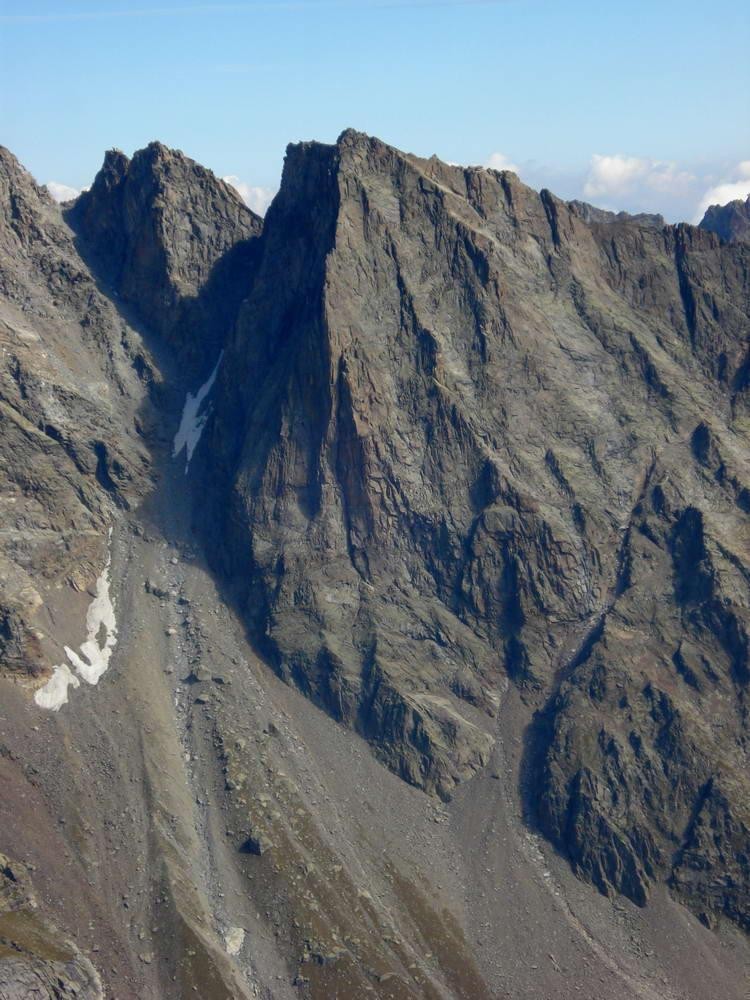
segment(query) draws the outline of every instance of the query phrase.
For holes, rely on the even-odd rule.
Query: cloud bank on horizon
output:
[[[721,171],[710,173],[688,169],[675,162],[621,154],[593,154],[585,171],[567,174],[549,166],[530,161],[516,165],[511,157],[500,151],[491,153],[484,166],[499,170],[512,170],[533,187],[548,187],[561,196],[569,198],[581,198],[605,209],[635,212],[659,212],[671,221],[700,222],[708,207],[715,204],[724,205],[731,201],[750,197],[750,160],[745,160]]]
[[[655,160],[619,154],[611,155],[594,154],[591,159],[587,176],[583,186],[583,194],[588,198],[599,198],[622,197],[635,193],[642,189],[652,190],[661,193],[672,192],[687,196],[696,178],[689,172],[681,169],[673,162]]]
[[[735,200],[743,200],[750,196],[750,160],[746,160],[739,163],[735,168],[733,172],[734,179],[726,180],[708,189],[705,193],[699,205],[697,215],[702,217],[709,206],[717,204],[724,205]]]

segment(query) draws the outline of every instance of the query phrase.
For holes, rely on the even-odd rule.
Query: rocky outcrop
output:
[[[744,544],[750,472],[746,458],[748,252],[699,229],[621,216],[603,219],[525,186],[513,175],[420,160],[350,130],[332,147],[313,143],[289,147],[280,192],[266,219],[256,277],[227,349],[209,440],[214,501],[203,524],[222,571],[238,590],[254,642],[280,673],[338,719],[367,736],[385,762],[409,781],[443,795],[484,766],[493,743],[493,720],[508,677],[540,713],[530,735],[529,780],[545,791],[536,821],[594,884],[644,902],[654,878],[670,881],[680,892],[700,798],[727,768],[744,789],[732,803],[745,815],[748,568]],[[737,916],[750,874],[745,864],[733,902],[715,888],[720,857],[740,858],[741,818],[732,818],[705,880],[691,879],[690,902]]]
[[[662,215],[653,213],[642,213],[614,212],[600,208],[579,200],[573,200],[568,203],[571,209],[584,221],[589,223],[604,224],[619,222],[628,222],[639,225],[654,226],[661,229],[666,223]]]
[[[655,878],[669,881],[700,912],[721,909],[743,924],[747,922],[748,871],[738,862],[748,791],[735,783],[730,815],[718,822],[705,816],[723,800],[716,793],[727,779],[744,772],[747,682],[747,578],[719,539],[707,535],[703,516],[695,506],[683,507],[673,478],[657,463],[630,529],[627,586],[601,620],[583,649],[564,669],[564,678],[544,717],[541,781],[543,792],[539,814],[544,830],[603,892],[618,890],[643,905]],[[711,850],[705,848],[697,875],[693,845],[702,828],[711,824]],[[728,504],[716,495],[712,509],[739,524]],[[720,713],[706,707],[722,704]]]
[[[41,676],[62,654],[62,644],[74,638],[56,630],[53,619],[61,584],[80,594],[93,583],[102,567],[105,532],[115,511],[132,507],[148,488],[150,461],[141,437],[150,417],[143,404],[155,376],[149,353],[140,336],[107,299],[75,247],[74,236],[62,220],[60,210],[7,150],[0,149],[0,336],[2,347],[0,374],[0,504],[3,531],[0,540],[0,671]]]
[[[723,240],[727,242],[750,242],[750,194],[744,202],[740,198],[725,205],[713,205],[708,208],[700,224],[702,229],[715,233]]]
[[[82,253],[124,301],[133,305],[145,326],[177,347],[183,360],[200,364],[215,359],[239,302],[245,297],[252,264],[252,240],[261,230],[262,220],[245,205],[236,190],[181,153],[154,142],[128,159],[120,150],[110,150],[90,189],[82,193],[66,214],[80,238]]]
[[[5,1000],[26,1000],[31,997],[41,1000],[65,1000],[76,997],[80,1000],[103,1000],[104,996],[100,977],[92,964],[67,937],[43,916],[27,875],[21,867],[0,853],[0,999]]]

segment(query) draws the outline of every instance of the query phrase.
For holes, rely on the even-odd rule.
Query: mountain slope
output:
[[[689,226],[664,226],[658,218],[611,217],[527,188],[513,175],[421,159],[349,130],[336,143],[289,146],[281,188],[262,226],[228,187],[181,154],[154,143],[129,159],[111,152],[89,193],[61,211],[6,152],[3,156],[1,318],[5,325],[0,451],[6,472],[0,687],[0,850],[34,883],[43,930],[30,940],[2,932],[16,955],[0,954],[0,984],[15,987],[37,969],[49,997],[49,936],[91,997],[354,997],[678,998],[741,997],[747,956],[750,800],[747,757],[749,247]],[[63,665],[71,677],[65,705],[48,695]]]
[[[3,364],[0,387],[0,458],[3,484],[2,595],[0,599],[0,670],[38,674],[62,653],[62,642],[71,640],[54,628],[55,591],[63,582],[81,595],[98,575],[94,568],[101,559],[103,534],[114,510],[132,507],[148,486],[150,465],[137,414],[152,373],[150,357],[138,332],[119,314],[99,288],[75,249],[74,240],[46,190],[39,188],[8,151],[0,148],[0,238],[2,242],[0,328],[3,344]]]
[[[132,529],[141,538],[144,524],[134,512],[153,491],[159,473],[153,460],[164,452],[164,412],[173,395],[156,359],[165,349],[106,282],[107,260],[92,271],[61,211],[6,149],[0,150],[0,336],[3,340],[0,379],[0,448],[2,527],[0,538],[0,677],[6,677],[0,733],[1,831],[12,875],[8,914],[0,914],[0,986],[11,995],[103,997],[105,988],[88,960],[99,962],[92,947],[108,951],[118,971],[116,993],[126,996],[162,995],[157,981],[126,940],[135,931],[123,923],[123,902],[141,872],[149,842],[154,869],[148,873],[149,899],[157,886],[175,933],[202,962],[199,970],[186,966],[187,989],[208,979],[217,998],[221,981],[235,982],[222,946],[203,940],[201,906],[178,852],[196,838],[191,826],[178,831],[177,841],[160,833],[161,824],[175,825],[152,806],[148,830],[136,831],[128,820],[148,807],[148,797],[129,795],[129,787],[151,785],[137,730],[130,738],[117,730],[124,694],[116,688],[109,712],[106,691],[113,655],[117,670],[134,621],[127,616],[117,577],[122,565],[117,550]],[[196,266],[181,243],[184,221],[172,230],[178,255],[164,242],[162,257],[178,256],[189,273],[206,258],[206,248],[196,240]],[[112,872],[112,858],[128,836],[138,855]],[[209,185],[201,175],[196,193],[180,181],[176,193],[191,205]],[[185,778],[161,761],[158,773],[175,787]],[[182,757],[178,738],[156,742],[162,753]],[[145,273],[142,263],[137,282],[152,290],[163,278]],[[230,228],[222,232],[222,250],[247,234]],[[136,715],[138,726],[153,727],[153,704]],[[44,893],[20,892],[27,879]],[[80,958],[77,946],[87,943],[89,958]],[[89,925],[88,942],[81,941],[81,927]],[[228,197],[224,184],[215,183],[220,197]],[[128,236],[143,243],[136,226]],[[230,987],[224,997],[243,995]],[[152,226],[150,214],[140,224]],[[158,705],[151,682],[151,702]]]

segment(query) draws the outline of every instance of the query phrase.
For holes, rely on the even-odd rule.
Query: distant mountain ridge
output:
[[[596,207],[583,201],[574,200],[569,203],[571,207],[584,221],[604,224],[622,222],[661,227],[665,225],[665,220],[660,214],[642,213],[614,212]]]
[[[746,242],[750,241],[750,194],[744,202],[740,199],[732,201],[725,205],[713,205],[708,208],[700,224],[701,228],[715,233],[727,242],[739,241]]]

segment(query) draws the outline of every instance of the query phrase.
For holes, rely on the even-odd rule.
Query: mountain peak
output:
[[[336,145],[351,145],[366,144],[373,141],[378,141],[368,134],[351,127],[347,127],[341,132],[336,141]]]
[[[67,214],[93,264],[124,300],[132,304],[153,329],[170,339],[179,338],[188,358],[201,362],[218,352],[232,304],[242,291],[240,276],[232,268],[240,267],[243,254],[230,251],[261,233],[262,220],[247,207],[236,190],[181,152],[154,141],[129,158],[119,150],[109,150],[91,188],[81,194]],[[205,297],[214,298],[211,317],[203,310]],[[234,291],[225,285],[230,270],[236,283]]]
[[[736,199],[724,205],[712,205],[706,211],[700,224],[700,228],[716,233],[724,242],[750,242],[750,194],[746,200]]]

